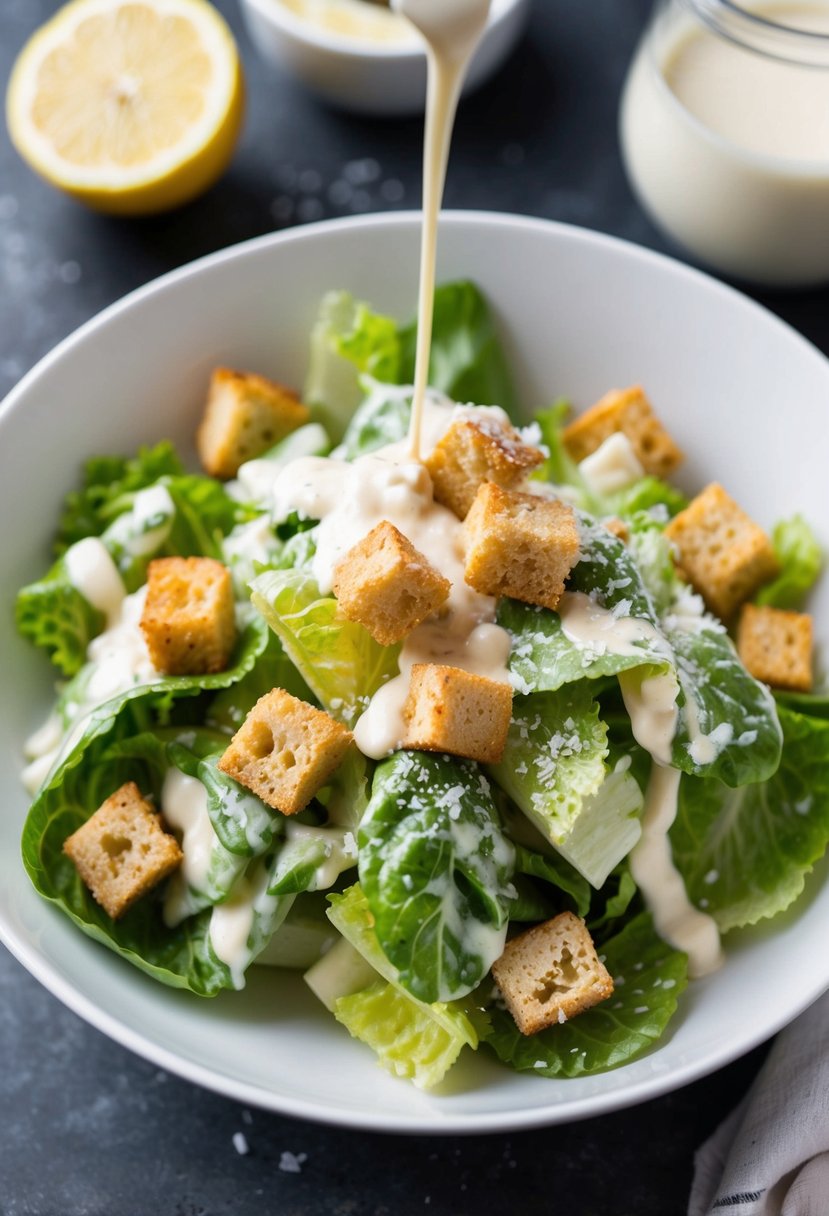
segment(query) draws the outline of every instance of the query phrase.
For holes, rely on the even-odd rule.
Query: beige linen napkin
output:
[[[780,1034],[747,1096],[697,1153],[688,1216],[829,1216],[829,992]]]

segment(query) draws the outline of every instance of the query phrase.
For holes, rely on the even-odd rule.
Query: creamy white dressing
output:
[[[175,506],[166,486],[153,485],[136,493],[131,510],[117,517],[107,531],[107,537],[132,557],[143,557],[153,555],[166,540],[170,532],[175,514]]]
[[[689,954],[689,973],[698,977],[716,969],[722,962],[719,934],[714,920],[697,910],[689,901],[683,880],[674,866],[668,834],[676,814],[680,772],[670,766],[680,711],[676,702],[681,686],[673,668],[642,678],[641,668],[619,673],[620,686],[635,739],[654,759],[642,820],[642,836],[630,855],[631,871],[653,915],[657,930],[668,943]],[[581,593],[565,593],[560,607],[565,635],[574,643],[598,653],[638,655],[648,662],[640,644],[645,643],[651,654],[676,664],[675,654],[666,639],[645,619],[617,617]],[[686,696],[681,712],[690,737],[689,752],[696,763],[711,763],[731,738],[733,730],[725,723],[706,736],[701,730],[697,705],[692,696]],[[696,619],[692,605],[684,605],[692,621]]]
[[[356,742],[365,755],[378,759],[398,747],[404,734],[403,709],[409,689],[411,669],[415,663],[437,663],[455,667],[505,683],[510,683],[507,665],[510,647],[510,635],[494,623],[496,600],[478,593],[465,582],[463,526],[454,513],[434,501],[431,480],[425,466],[411,458],[406,444],[393,444],[350,462],[329,458],[306,458],[296,462],[277,477],[273,487],[274,515],[281,518],[296,510],[321,521],[316,530],[317,549],[311,566],[322,594],[331,592],[336,564],[381,521],[390,521],[452,586],[440,617],[419,625],[404,641],[399,662],[400,674],[378,691],[355,726]],[[432,433],[443,430],[460,412],[430,405],[426,410],[427,429]]]
[[[610,494],[623,490],[644,476],[645,471],[637,456],[629,439],[623,432],[616,432],[608,437],[593,453],[580,462],[579,469],[591,490],[598,495]]]
[[[62,719],[55,713],[51,714],[44,726],[30,736],[24,746],[26,755],[31,761],[22,774],[24,786],[31,792],[35,792],[60,761],[66,756],[81,737],[91,714],[100,706],[113,697],[137,685],[152,682],[160,676],[151,661],[139,624],[146,596],[146,586],[123,598],[114,624],[91,642],[87,650],[87,663],[92,664],[87,677],[78,687],[77,700],[64,702]]]
[[[286,839],[289,843],[305,841],[323,844],[324,859],[316,869],[313,880],[307,889],[316,891],[329,889],[341,874],[355,865],[357,860],[357,843],[353,831],[335,826],[325,827],[317,827],[290,820],[286,825]]]
[[[408,19],[425,39],[428,64],[428,84],[424,151],[423,218],[414,395],[409,442],[411,454],[415,460],[420,460],[422,436],[422,412],[428,380],[433,317],[438,225],[455,114],[466,74],[487,22],[491,0],[392,0],[392,9]]]
[[[65,570],[70,583],[87,601],[91,606],[104,614],[107,628],[111,628],[116,623],[126,591],[122,578],[111,556],[100,538],[90,536],[79,541],[68,548],[63,557]]]
[[[173,767],[166,772],[161,792],[161,810],[167,824],[179,834],[183,856],[182,864],[169,881],[164,903],[164,922],[170,927],[175,926],[191,913],[190,891],[202,889],[206,886],[211,862],[211,856],[217,837],[209,816],[207,790],[200,781]]]
[[[673,863],[668,833],[676,815],[678,792],[681,775],[679,771],[655,763],[648,784],[642,821],[642,836],[629,857],[632,876],[641,890],[652,913],[657,931],[669,944],[688,955],[690,977],[696,978],[709,974],[721,966],[723,959],[718,929],[713,919],[693,906],[688,898],[683,880]]]
[[[216,957],[229,968],[234,986],[238,991],[245,986],[245,972],[255,953],[255,927],[257,918],[267,919],[269,930],[275,929],[288,912],[293,901],[291,897],[269,895],[267,890],[269,875],[268,867],[260,860],[249,872],[238,880],[227,900],[213,907],[208,931],[211,945]],[[282,914],[276,919],[278,909]]]

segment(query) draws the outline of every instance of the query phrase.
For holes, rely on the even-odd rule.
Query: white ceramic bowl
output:
[[[240,6],[251,40],[266,60],[287,70],[325,100],[356,112],[390,116],[413,114],[423,110],[426,92],[426,56],[420,39],[399,17],[394,19],[402,32],[387,40],[337,33],[293,11],[279,0],[240,0]],[[492,0],[492,10],[487,28],[468,75],[465,91],[471,91],[483,82],[502,64],[524,30],[531,0]],[[331,4],[362,5],[365,0],[311,0],[311,4]],[[378,18],[371,5],[365,4],[369,20]]]
[[[48,562],[50,533],[62,495],[76,479],[80,462],[91,453],[125,452],[166,435],[188,450],[211,366],[225,362],[302,383],[309,331],[321,295],[331,287],[346,287],[394,315],[409,316],[415,299],[419,230],[415,214],[322,224],[251,242],[176,271],[113,306],[60,345],[10,395],[0,413],[0,518],[7,520],[0,562],[0,651],[4,660],[0,707],[0,935],[25,966],[65,1003],[113,1038],[178,1074],[251,1104],[350,1126],[423,1132],[513,1129],[593,1115],[658,1095],[722,1065],[777,1030],[829,986],[829,885],[816,873],[795,909],[770,927],[728,939],[728,959],[723,971],[690,987],[664,1040],[647,1055],[615,1071],[584,1079],[553,1081],[514,1074],[479,1052],[453,1070],[446,1093],[426,1095],[382,1073],[368,1050],[348,1037],[295,976],[255,967],[247,990],[206,1001],[162,987],[87,938],[32,890],[19,860],[19,838],[27,801],[17,779],[22,741],[49,708],[50,683],[44,659],[14,637],[11,602],[15,588],[39,574]],[[584,406],[611,386],[642,380],[688,456],[685,478],[689,488],[719,478],[763,525],[799,509],[816,525],[828,547],[829,362],[769,313],[727,288],[672,261],[593,233],[527,219],[458,213],[446,215],[441,228],[440,278],[473,276],[490,297],[528,409],[565,393]],[[814,602],[819,630],[829,619],[826,579]]]

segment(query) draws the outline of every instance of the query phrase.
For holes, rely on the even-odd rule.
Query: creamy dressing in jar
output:
[[[624,91],[620,117],[621,144],[628,173],[644,206],[665,229],[696,255],[726,273],[769,284],[792,285],[816,283],[829,278],[829,5],[825,0],[795,0],[730,6],[718,0],[661,0],[633,63]]]

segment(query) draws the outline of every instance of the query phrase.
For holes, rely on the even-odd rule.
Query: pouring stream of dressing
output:
[[[415,379],[409,442],[412,459],[420,461],[422,413],[428,381],[433,319],[438,224],[455,115],[464,79],[488,19],[491,0],[392,0],[392,8],[410,21],[426,41],[428,64],[428,86],[424,154],[423,213]]]

